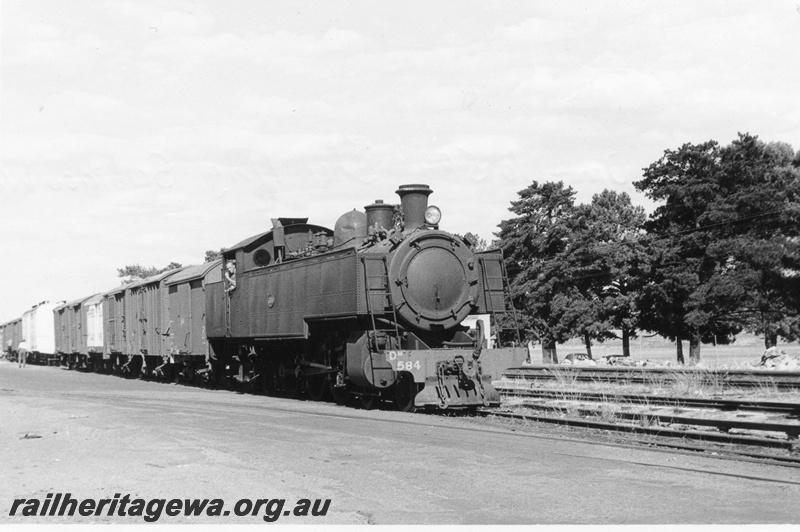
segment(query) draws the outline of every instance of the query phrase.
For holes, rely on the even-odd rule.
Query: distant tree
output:
[[[663,157],[645,169],[643,179],[633,185],[661,203],[647,223],[653,260],[648,282],[640,302],[643,326],[677,341],[679,363],[683,361],[680,339],[689,339],[691,362],[700,361],[700,342],[727,343],[744,327],[763,333],[766,346],[774,345],[778,334],[787,338],[796,338],[800,332],[798,301],[800,290],[800,175],[792,148],[785,144],[765,144],[749,134],[741,134],[730,146],[720,147],[715,140],[696,145],[685,144],[676,151],[667,150]]]
[[[783,143],[765,144],[754,136],[740,134],[739,138],[721,150],[720,162],[724,194],[710,206],[704,224],[713,226],[717,239],[706,252],[719,264],[710,284],[713,289],[732,294],[738,307],[730,306],[747,329],[763,335],[766,349],[776,345],[778,335],[792,341],[800,337],[800,169],[795,164],[796,157],[790,145]]]
[[[143,267],[138,264],[132,265],[128,265],[123,268],[118,269],[118,275],[122,280],[122,284],[129,284],[135,281],[144,279],[171,270],[183,267],[180,263],[172,262],[169,265],[163,268],[151,267]]]
[[[591,338],[602,340],[616,337],[614,330],[620,330],[624,356],[630,356],[630,339],[636,335],[639,316],[636,303],[642,288],[642,272],[649,260],[644,240],[644,225],[646,218],[643,208],[632,204],[629,194],[605,190],[601,193],[594,195],[590,204],[577,206],[570,243],[563,258],[559,261],[570,274],[575,293],[584,301],[576,305],[574,326],[570,327],[583,337],[589,354],[591,354]]]
[[[633,184],[652,199],[665,202],[655,210],[647,224],[648,231],[659,236],[658,240],[651,240],[651,253],[655,259],[652,263],[649,282],[640,301],[641,318],[643,326],[676,341],[678,362],[684,363],[681,340],[689,339],[691,362],[699,362],[701,340],[704,332],[727,339],[737,330],[732,323],[719,324],[712,319],[717,301],[708,297],[711,293],[701,289],[714,273],[715,262],[705,253],[713,238],[713,234],[702,229],[702,219],[707,207],[720,196],[719,175],[720,147],[714,140],[699,145],[685,144],[677,150],[666,150],[663,157],[645,169],[643,179]]]
[[[205,253],[205,257],[204,262],[211,262],[218,259],[221,259],[224,248],[220,248],[220,251],[208,250]]]
[[[564,303],[563,268],[553,258],[562,253],[568,247],[574,210],[574,190],[560,182],[547,182],[540,184],[535,181],[519,193],[520,200],[512,201],[510,209],[517,217],[499,223],[500,230],[497,234],[506,260],[513,305],[522,311],[520,325],[527,339],[536,339],[542,343],[543,360],[557,363],[556,343],[565,341],[569,336],[563,319],[566,307]]]
[[[159,272],[159,269],[155,267],[143,267],[138,264],[133,265],[128,265],[123,268],[118,268],[118,276],[122,278],[123,284],[128,284],[136,280],[140,280],[155,275]]]
[[[646,219],[643,208],[633,206],[629,195],[606,190],[593,197],[591,204],[574,206],[574,191],[560,183],[535,183],[520,193],[521,201],[512,202],[511,210],[520,216],[500,223],[500,243],[506,257],[514,302],[523,311],[523,322],[527,335],[541,341],[544,361],[557,362],[555,344],[576,336],[582,337],[588,353],[592,353],[592,341],[616,337],[614,330],[621,330],[624,354],[630,355],[630,338],[636,334],[638,319],[636,302],[642,287],[642,270],[648,259],[643,239],[643,226]]]

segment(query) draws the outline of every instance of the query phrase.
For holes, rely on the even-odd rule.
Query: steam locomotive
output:
[[[253,236],[223,251],[221,261],[171,271],[74,302],[52,306],[54,336],[53,357],[34,349],[36,359],[87,368],[107,368],[124,373],[234,381],[268,394],[305,395],[314,400],[331,398],[342,405],[355,398],[367,409],[379,401],[391,399],[399,410],[410,411],[421,407],[468,408],[499,403],[499,395],[490,382],[506,368],[521,364],[528,352],[520,346],[491,347],[483,320],[477,320],[473,331],[463,325],[474,315],[490,315],[494,321],[506,311],[508,285],[500,251],[475,252],[468,240],[439,229],[441,210],[427,204],[431,189],[426,185],[403,185],[398,188],[399,206],[377,200],[362,211],[354,210],[340,217],[333,230],[310,223],[305,218],[276,218],[270,231]],[[0,328],[5,344],[17,345],[6,337],[23,328],[11,321]]]

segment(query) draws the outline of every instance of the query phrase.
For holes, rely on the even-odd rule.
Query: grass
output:
[[[681,371],[650,373],[643,371],[645,383],[616,382],[606,382],[599,378],[589,381],[578,381],[576,374],[567,368],[553,367],[554,379],[543,380],[505,379],[495,383],[504,388],[531,389],[547,390],[559,393],[562,400],[574,400],[575,391],[602,393],[610,395],[623,394],[642,394],[663,395],[675,397],[746,397],[754,399],[794,402],[800,401],[800,390],[780,390],[771,379],[754,387],[739,388],[729,385],[726,381],[728,371],[713,372],[700,368],[686,368]]]
[[[570,419],[588,418],[607,423],[622,423],[621,413],[636,413],[639,417],[634,423],[642,427],[657,427],[661,425],[657,414],[688,415],[685,406],[667,406],[653,405],[647,395],[655,395],[675,397],[715,397],[742,398],[788,402],[800,402],[800,390],[780,391],[772,380],[763,383],[756,387],[735,388],[727,384],[728,371],[713,372],[703,368],[685,368],[679,371],[657,372],[652,373],[641,371],[647,377],[644,383],[612,383],[596,379],[592,381],[578,381],[576,375],[566,366],[562,368],[554,367],[552,373],[556,378],[546,380],[504,379],[502,387],[516,387],[522,389],[535,389],[556,392],[553,400],[538,400],[534,403],[559,409],[543,416],[557,416]],[[519,413],[531,412],[524,404],[529,402],[521,397],[513,398],[505,397],[503,403]],[[579,401],[576,394],[583,391],[602,394],[599,401]],[[642,395],[636,398],[617,399],[619,394]]]
[[[573,387],[578,383],[577,379],[578,375],[577,373],[566,368],[555,367],[552,371],[555,378],[555,382],[557,383],[558,387]]]

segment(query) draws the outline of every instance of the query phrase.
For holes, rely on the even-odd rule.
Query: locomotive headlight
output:
[[[439,208],[435,206],[429,206],[425,212],[425,222],[429,225],[433,226],[438,225],[441,219],[441,212]]]

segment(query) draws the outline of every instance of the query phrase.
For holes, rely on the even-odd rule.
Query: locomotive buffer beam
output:
[[[353,333],[347,342],[347,375],[351,383],[362,388],[371,389],[389,389],[405,375],[412,377],[418,391],[413,404],[418,407],[457,408],[500,404],[500,396],[491,383],[492,379],[499,379],[505,369],[523,361],[527,355],[527,350],[523,348],[484,349],[480,355],[480,362],[475,356],[475,348],[443,349],[439,348],[374,350],[366,333]]]

